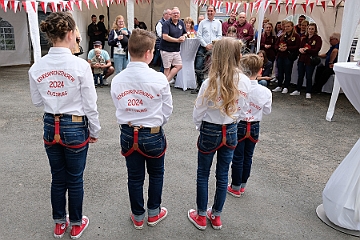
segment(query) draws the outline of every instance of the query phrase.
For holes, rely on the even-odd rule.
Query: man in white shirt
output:
[[[197,89],[191,91],[192,94],[197,94],[204,79],[204,72],[206,71],[205,64],[205,60],[206,56],[210,55],[213,45],[213,41],[221,39],[222,35],[222,25],[219,20],[215,19],[215,15],[216,11],[214,5],[209,5],[207,8],[207,18],[200,22],[197,33],[197,36],[200,40],[200,46],[197,53],[195,60],[195,71],[197,79]]]
[[[94,49],[91,50],[89,51],[87,60],[92,68],[102,68],[104,71],[103,85],[107,86],[108,85],[107,80],[107,78],[113,74],[115,70],[113,66],[112,65],[110,57],[107,51],[103,49],[102,50],[102,45],[101,41],[95,41],[94,44]],[[93,50],[96,48],[100,48],[101,50],[101,55],[103,59],[104,57],[105,63],[106,61],[105,65],[98,65],[92,66],[91,64],[91,60],[95,55],[95,51]]]

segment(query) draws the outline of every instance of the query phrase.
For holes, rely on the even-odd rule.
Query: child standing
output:
[[[228,175],[229,165],[232,159],[234,150],[237,143],[237,122],[242,109],[247,103],[247,96],[250,89],[250,80],[239,70],[242,45],[240,41],[233,38],[225,37],[215,43],[212,55],[212,63],[209,74],[209,78],[205,80],[201,86],[193,111],[193,119],[196,127],[200,132],[198,140],[197,197],[196,199],[197,205],[197,210],[191,209],[188,212],[188,218],[198,229],[205,230],[206,226],[206,216],[208,217],[214,229],[221,229],[222,225],[220,217],[226,197],[226,190],[228,182]],[[215,152],[217,152],[216,177],[216,190],[213,206],[207,210],[208,198],[208,182],[210,170]]]
[[[147,170],[149,177],[148,197],[147,206],[148,213],[147,224],[150,226],[154,226],[164,219],[168,213],[167,209],[160,206],[162,193],[164,173],[164,161],[166,146],[166,141],[162,126],[167,122],[172,112],[172,97],[167,79],[162,73],[149,68],[148,64],[152,61],[156,37],[154,34],[142,29],[135,29],[129,39],[128,49],[131,57],[131,61],[128,67],[115,76],[111,85],[111,94],[116,110],[117,121],[121,128],[120,142],[122,153],[125,156],[128,176],[128,189],[131,207],[131,212],[130,217],[136,229],[142,229],[144,221],[145,214],[143,194],[143,188],[145,177],[145,170]]]
[[[244,74],[250,77],[251,83],[251,89],[249,95],[249,105],[247,109],[243,109],[246,111],[246,117],[242,118],[237,127],[237,133],[238,143],[236,147],[232,161],[232,182],[227,188],[228,193],[236,197],[240,197],[242,193],[244,193],[247,181],[250,175],[253,154],[255,146],[258,140],[260,126],[259,124],[262,119],[263,114],[270,114],[271,111],[272,97],[271,91],[267,88],[259,84],[256,79],[261,74],[263,63],[260,57],[254,54],[246,54],[241,60],[241,64]]]
[[[93,66],[98,65],[105,65],[105,63],[106,63],[104,59],[101,55],[101,49],[97,48],[95,48],[94,51],[95,51],[95,55],[91,60],[91,64],[93,68],[93,73],[95,88],[97,85],[99,79],[100,83],[100,86],[102,89],[103,85],[103,68],[96,68]]]

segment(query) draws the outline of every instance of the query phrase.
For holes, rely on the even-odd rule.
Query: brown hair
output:
[[[285,33],[284,35],[282,35],[281,40],[284,40],[286,34],[287,38],[288,37],[292,38],[295,34],[298,35],[295,30],[294,25],[295,24],[291,21],[286,21],[285,25],[288,24],[290,24],[292,26],[292,30],[290,36],[287,36],[288,35],[286,31],[284,29]]]
[[[263,62],[259,56],[255,54],[247,54],[243,56],[240,61],[241,63],[241,68],[244,74],[250,77],[257,75],[262,67],[263,67]]]
[[[207,98],[209,102],[212,102],[214,108],[218,109],[230,117],[238,110],[236,104],[239,98],[238,83],[240,80],[240,60],[241,56],[242,42],[237,39],[228,37],[224,37],[217,41],[213,47],[212,56],[212,61],[209,73],[209,85],[205,90],[203,95],[199,97]],[[218,100],[219,96],[222,100],[221,104],[220,106]],[[209,104],[208,102],[202,104]]]
[[[41,21],[40,26],[40,30],[45,33],[46,33],[48,39],[51,43],[55,43],[59,40],[64,40],[66,35],[69,31],[75,31],[76,27],[76,23],[72,17],[71,13],[67,12],[54,12],[56,13],[52,13],[48,16],[47,16],[45,20]]]
[[[152,51],[154,48],[155,43],[156,39],[156,35],[154,33],[141,29],[138,28],[133,30],[128,42],[128,50],[130,54],[130,56],[137,58],[142,58],[146,52],[148,50]]]
[[[230,26],[227,30],[227,34],[226,35],[230,37],[236,37],[237,35],[237,28],[233,26]],[[235,36],[232,35],[235,34]]]
[[[309,27],[310,26],[314,26],[315,30],[314,35],[317,35],[318,33],[317,27],[316,23],[311,23],[307,26]],[[308,33],[307,34],[308,36]]]

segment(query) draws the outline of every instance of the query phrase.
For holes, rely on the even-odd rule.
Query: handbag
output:
[[[316,56],[310,56],[310,63],[312,66],[316,66],[320,64],[321,62],[321,61],[320,57]]]

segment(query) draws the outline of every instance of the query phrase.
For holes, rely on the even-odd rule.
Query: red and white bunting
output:
[[[56,2],[50,2],[50,6],[49,6],[51,11],[53,12],[57,12],[57,7],[55,3]]]
[[[295,15],[296,5],[295,5],[293,6],[292,7],[293,15]]]
[[[236,13],[241,5],[241,3],[235,3],[233,9]]]
[[[89,0],[83,0],[83,1],[88,9],[90,8],[89,4]]]
[[[270,1],[268,0],[266,0],[265,4],[265,8],[264,11],[265,11],[269,8],[270,4]]]
[[[194,0],[193,4],[194,3],[196,6],[198,4],[199,0]]]
[[[269,7],[269,12],[271,15],[273,7],[271,4]]]
[[[289,12],[289,6],[287,5],[285,8],[286,10],[287,16]]]
[[[331,0],[332,3],[335,8],[336,5],[336,0]]]
[[[309,6],[310,2],[310,0],[306,0],[305,4],[306,2],[306,7]]]
[[[248,3],[244,3],[243,6],[244,4],[244,12],[247,13],[248,7]]]
[[[296,7],[296,0],[292,0],[292,9],[294,10]]]

